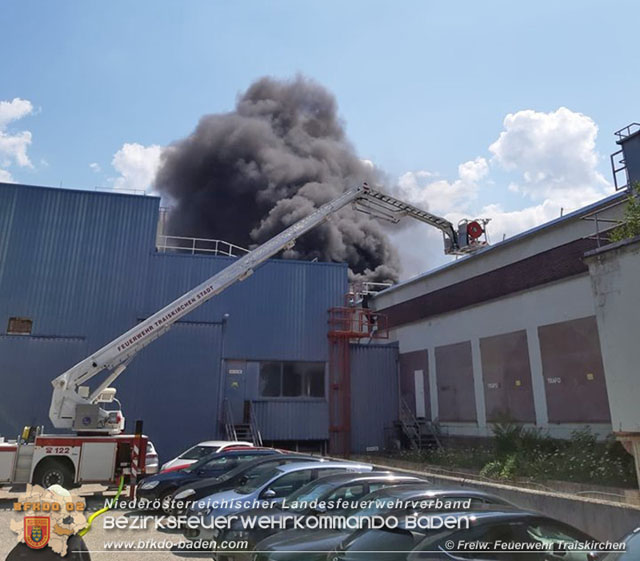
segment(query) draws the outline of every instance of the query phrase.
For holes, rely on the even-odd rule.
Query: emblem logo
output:
[[[38,516],[40,517],[24,517],[24,536],[25,542],[31,549],[42,549],[48,544],[50,536],[50,518],[48,517]]]

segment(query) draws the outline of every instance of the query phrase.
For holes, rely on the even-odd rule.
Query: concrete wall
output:
[[[604,435],[610,432],[610,425],[607,421],[585,419],[577,422],[556,422],[549,418],[547,395],[554,396],[556,391],[564,394],[566,385],[558,384],[548,363],[545,370],[538,328],[582,318],[593,318],[594,309],[589,278],[585,274],[518,294],[394,329],[392,335],[399,343],[401,355],[425,350],[428,355],[432,420],[441,420],[444,431],[450,435],[491,436],[487,415],[487,404],[491,408],[499,407],[494,398],[495,362],[509,360],[509,347],[504,347],[506,355],[497,359],[494,349],[487,347],[489,337],[506,337],[503,341],[520,338],[519,361],[506,377],[513,380],[513,394],[517,394],[516,380],[520,380],[521,386],[531,396],[535,409],[535,425],[548,430],[552,436],[568,437],[572,431],[588,422],[596,433]],[[442,413],[440,396],[442,385],[457,384],[455,368],[440,373],[436,357],[438,349],[465,342],[471,354],[472,376],[464,387],[475,406],[475,421],[469,410],[465,421],[451,421],[451,412]],[[588,368],[580,374],[590,385],[586,388],[589,398],[598,401],[602,393],[602,370]],[[526,379],[527,365],[522,363],[524,339],[523,331],[526,337],[530,382]],[[508,407],[510,397],[501,400],[504,407]],[[587,380],[589,373],[594,375],[593,380]],[[515,395],[514,405],[521,398]],[[485,350],[483,359],[482,345],[483,341]]]
[[[640,316],[640,297],[638,290],[640,283],[640,237],[604,247],[587,257],[603,358],[613,427],[618,432],[640,432],[640,346],[638,338],[638,323]]]
[[[373,299],[372,305],[377,311],[388,314],[392,339],[398,341],[401,355],[401,388],[406,401],[412,400],[408,374],[420,358],[426,357],[431,419],[440,422],[444,433],[453,436],[491,436],[490,423],[506,418],[548,431],[551,436],[566,438],[575,430],[590,426],[596,434],[603,436],[611,432],[609,406],[588,269],[583,260],[585,252],[595,247],[593,213],[598,212],[598,219],[617,219],[622,216],[626,202],[624,193],[617,193],[606,199],[484,249],[474,254],[383,291]]]
[[[640,277],[640,236],[613,244],[592,252],[586,259],[589,269],[603,356],[613,429],[617,437],[634,457],[637,477],[640,482],[640,346],[638,342],[638,319],[640,315],[640,301],[638,295],[638,284]]]
[[[369,457],[359,457],[355,460],[377,462],[380,467],[392,467],[397,470],[413,474],[426,475],[435,485],[448,488],[457,487],[474,488],[497,495],[523,509],[539,512],[574,526],[599,540],[617,540],[640,525],[640,507],[632,505],[588,498],[584,498],[569,494],[522,488],[510,485],[451,476],[410,467],[407,462],[373,459]]]

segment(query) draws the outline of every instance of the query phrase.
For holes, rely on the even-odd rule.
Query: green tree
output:
[[[625,209],[623,221],[610,232],[609,239],[612,242],[620,241],[638,236],[640,236],[640,182],[635,182],[627,198],[627,205]]]

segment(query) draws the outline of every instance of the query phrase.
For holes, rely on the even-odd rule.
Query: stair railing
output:
[[[223,401],[223,424],[224,424],[226,440],[231,441],[236,441],[238,440],[236,432],[235,427],[233,416],[229,400],[225,398]]]
[[[408,439],[410,443],[410,447],[413,449],[420,449],[420,434],[416,418],[404,398],[400,397],[400,405],[399,418],[401,426],[405,435]]]
[[[254,407],[253,401],[249,401],[249,418],[251,435],[254,446],[262,446],[263,444],[262,436],[257,423]]]

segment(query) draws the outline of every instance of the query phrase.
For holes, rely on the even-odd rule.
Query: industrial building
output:
[[[622,220],[628,197],[628,187],[640,179],[640,125],[635,124],[617,132],[620,150],[612,155],[612,165],[617,192],[600,201],[481,250],[469,258],[458,260],[383,291],[373,301],[376,311],[387,317],[392,340],[399,344],[399,389],[402,416],[408,424],[415,423],[413,417],[436,423],[444,435],[455,437],[491,437],[491,423],[510,421],[538,428],[559,439],[569,437],[572,431],[588,427],[602,437],[615,432],[640,430],[640,426],[624,425],[618,421],[612,427],[612,419],[638,417],[621,394],[635,395],[638,384],[634,370],[617,368],[621,361],[628,366],[633,343],[613,347],[611,337],[602,339],[602,287],[598,288],[589,270],[588,255],[601,252],[609,242],[607,232]],[[617,317],[607,317],[609,330],[614,323],[618,332],[634,330],[627,320],[620,323]],[[615,396],[610,394],[614,372],[608,371],[603,357],[608,351],[610,367],[616,366]],[[607,286],[603,293],[617,294],[623,285],[618,276],[615,286]],[[637,303],[625,300],[637,318]]]
[[[127,413],[127,431],[140,418],[162,457],[170,457],[196,441],[228,436],[224,428],[249,421],[257,426],[264,441],[292,448],[360,452],[402,443],[413,445],[436,426],[440,435],[465,438],[491,436],[491,423],[509,419],[566,438],[574,429],[588,426],[604,437],[612,431],[612,412],[591,279],[584,255],[604,242],[600,231],[622,217],[628,191],[622,189],[606,199],[385,290],[370,299],[370,308],[344,312],[349,287],[346,264],[271,259],[249,276],[177,322],[168,333],[143,350],[117,382],[118,396]],[[0,184],[0,371],[5,390],[0,398],[0,436],[15,437],[25,424],[50,426],[47,417],[52,379],[232,262],[242,249],[223,242],[192,239],[172,240],[161,235],[164,220],[159,197],[6,184]],[[639,151],[637,134],[621,137],[622,147]],[[339,450],[331,444],[339,432],[345,440]],[[633,165],[627,169],[628,183],[635,178]],[[625,152],[627,164],[636,160]]]
[[[51,380],[88,355],[229,264],[234,257],[219,255],[233,248],[169,251],[166,238],[158,245],[159,197],[5,184],[0,184],[0,326],[0,370],[5,390],[0,398],[0,435],[15,438],[25,424],[42,424],[51,429],[47,416],[51,394]],[[171,457],[193,442],[224,436],[225,413],[240,424],[250,408],[264,440],[298,448],[324,449],[329,439],[329,380],[328,309],[343,305],[348,288],[347,265],[272,259],[243,282],[236,284],[176,324],[168,333],[141,352],[117,383],[118,395],[127,414],[127,430],[133,430],[133,421],[140,418],[162,457]],[[394,376],[396,348],[375,344],[351,353],[353,409],[352,449],[383,445],[384,429],[398,417]],[[375,417],[368,405],[379,395],[386,396],[388,404],[377,408]]]
[[[487,248],[471,258],[457,261],[384,291],[374,299],[376,310],[387,316],[393,339],[399,343],[401,397],[416,416],[438,421],[444,434],[460,436],[491,436],[490,423],[509,420],[547,429],[554,436],[567,437],[572,430],[589,425],[602,436],[611,432],[610,412],[588,268],[582,259],[585,252],[596,247],[592,217],[597,212],[602,219],[620,215],[626,195],[619,193],[598,203]]]

